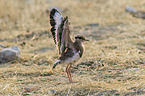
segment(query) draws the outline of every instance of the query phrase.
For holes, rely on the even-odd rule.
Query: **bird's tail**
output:
[[[61,63],[61,60],[59,60],[54,64],[52,69],[54,69],[57,65]]]

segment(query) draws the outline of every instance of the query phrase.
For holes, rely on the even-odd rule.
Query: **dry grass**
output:
[[[145,10],[145,1],[141,0],[135,1],[137,0],[90,0],[71,0],[69,1],[63,0],[10,0],[9,2],[5,0],[0,0],[0,43],[8,47],[13,45],[17,45],[21,50],[21,54],[22,60],[18,62],[11,62],[0,65],[0,95],[12,96],[17,95],[29,95],[36,96],[34,95],[46,96],[57,95],[64,96],[62,95],[73,96],[92,96],[97,95],[95,96],[126,95],[145,95],[145,65],[144,67],[145,59],[145,30],[144,28],[145,20],[136,18],[134,18],[129,14],[125,12],[125,6],[129,5],[134,7],[139,10]],[[66,76],[65,69],[65,65],[58,65],[53,74],[50,71],[52,66],[57,59],[57,52],[51,36],[49,23],[49,15],[47,12],[50,8],[55,6],[61,9],[64,16],[68,15],[71,23],[72,38],[75,34],[84,34],[91,41],[84,44],[86,50],[82,59],[72,68],[73,78],[76,83],[70,84]],[[99,24],[99,26],[90,26],[87,24]]]

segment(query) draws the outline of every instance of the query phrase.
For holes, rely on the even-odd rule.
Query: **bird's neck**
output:
[[[84,48],[83,43],[79,41],[75,40],[74,45],[74,46],[77,50],[77,51],[81,52],[79,53],[80,55],[81,58],[84,50]]]
[[[82,41],[76,40],[75,39],[74,45],[76,45],[80,47],[81,45],[83,48],[83,44]]]

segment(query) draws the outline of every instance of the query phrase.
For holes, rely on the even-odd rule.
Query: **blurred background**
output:
[[[132,19],[131,16],[127,15],[125,11],[125,7],[128,6],[132,6],[140,10],[144,10],[144,6],[143,6],[145,1],[143,0],[137,0],[139,1],[133,0],[124,0],[120,1],[114,0],[93,0],[89,1],[85,0],[71,0],[67,1],[63,0],[56,0],[58,1],[52,0],[8,0],[10,1],[1,0],[0,3],[0,29],[2,30],[12,28],[16,28],[21,29],[19,28],[26,29],[40,27],[47,27],[50,25],[48,24],[49,18],[49,10],[53,8],[54,7],[58,8],[64,16],[69,16],[71,23],[74,26],[82,25],[90,23],[99,23],[100,25],[115,24],[119,24],[138,23],[142,21],[138,20],[130,20]]]

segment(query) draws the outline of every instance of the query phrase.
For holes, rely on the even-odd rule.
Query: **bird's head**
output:
[[[89,40],[85,38],[85,37],[81,35],[77,35],[76,37],[75,35],[75,41],[84,42],[85,41],[89,41]]]

